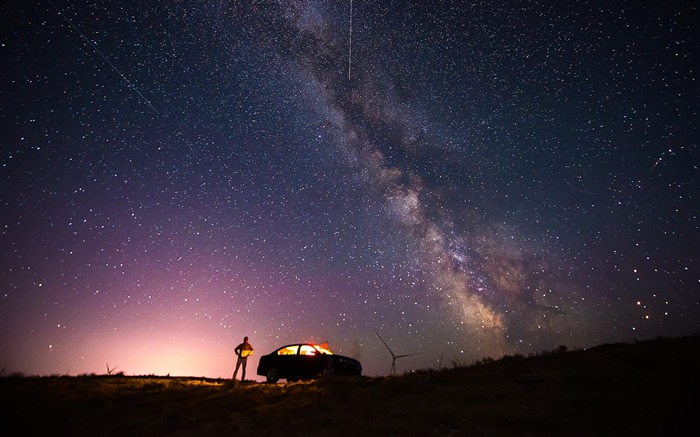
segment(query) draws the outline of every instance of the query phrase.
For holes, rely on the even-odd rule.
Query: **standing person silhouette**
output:
[[[246,336],[243,341],[244,342],[240,344],[233,350],[238,357],[235,370],[232,379],[235,380],[239,369],[242,365],[242,381],[244,381],[246,374],[247,360],[248,356],[252,354],[254,349],[248,341],[248,337]]]

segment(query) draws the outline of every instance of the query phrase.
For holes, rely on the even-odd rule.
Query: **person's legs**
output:
[[[235,381],[240,365],[241,367],[241,361],[242,360],[238,359],[236,364],[235,371],[234,371],[232,379],[234,379]],[[245,378],[245,367],[244,365],[243,374],[243,378]]]
[[[242,360],[242,381],[246,380],[245,379],[246,373],[247,362],[247,359],[243,359],[245,360]]]

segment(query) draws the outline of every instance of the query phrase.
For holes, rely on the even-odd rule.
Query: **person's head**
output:
[[[246,335],[244,338],[244,342],[248,342],[248,338]]]

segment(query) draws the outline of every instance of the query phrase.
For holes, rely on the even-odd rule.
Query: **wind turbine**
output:
[[[388,345],[384,340],[378,333],[376,330],[375,333],[386,347],[389,351],[392,356],[392,357],[391,375],[394,375],[396,371],[396,360],[400,358],[416,355],[420,354],[419,353],[415,353],[399,355],[395,355],[394,353]]]

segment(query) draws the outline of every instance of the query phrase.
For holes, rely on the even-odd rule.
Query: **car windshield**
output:
[[[332,352],[328,349],[320,345],[314,345],[314,346],[321,354],[332,355]]]

